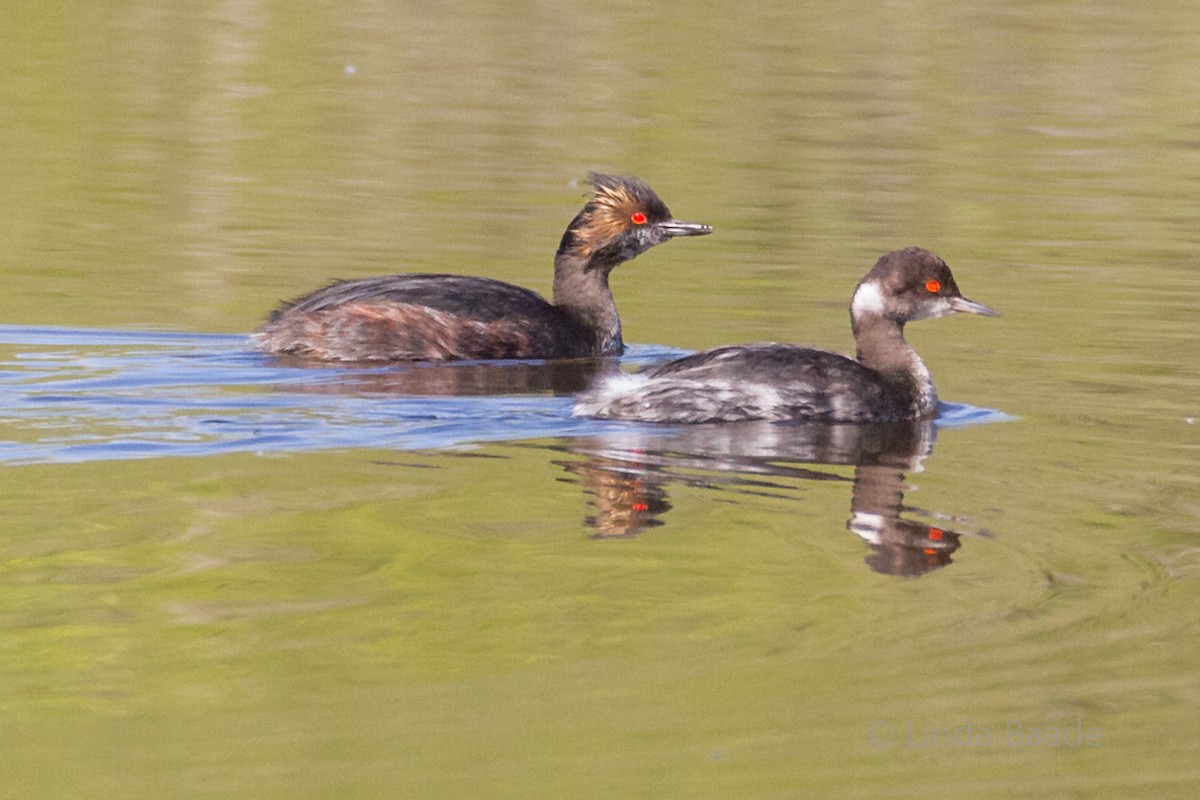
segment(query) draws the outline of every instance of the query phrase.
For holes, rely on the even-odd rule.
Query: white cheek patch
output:
[[[870,544],[878,544],[882,542],[885,525],[884,517],[879,514],[855,511],[852,517],[847,523],[847,528]]]
[[[852,315],[856,317],[867,314],[883,315],[885,307],[884,297],[881,287],[874,281],[870,281],[860,284],[852,299],[851,308]]]

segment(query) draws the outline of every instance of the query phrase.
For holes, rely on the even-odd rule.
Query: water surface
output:
[[[222,1],[173,5],[16,3],[0,36],[6,211],[0,218],[0,449],[6,534],[0,547],[0,723],[9,791],[28,797],[964,797],[1195,796],[1200,487],[1197,235],[1200,8],[1174,0],[1145,3],[736,5],[328,5]],[[328,369],[273,360],[251,351],[245,336],[277,302],[333,279],[416,269],[487,275],[548,292],[554,247],[581,202],[588,169],[635,173],[657,189],[677,216],[714,224],[714,236],[656,247],[612,276],[634,363],[724,343],[775,339],[850,350],[846,304],[857,280],[882,252],[917,243],[946,258],[965,293],[1005,316],[915,323],[908,332],[950,402],[936,425],[857,429],[778,426],[663,428],[572,420],[569,395],[585,373],[533,364]]]

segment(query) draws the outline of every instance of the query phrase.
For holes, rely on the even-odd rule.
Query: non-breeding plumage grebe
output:
[[[555,259],[553,303],[527,289],[487,278],[437,274],[390,275],[335,283],[281,306],[252,336],[258,347],[266,352],[340,361],[495,359],[556,359],[620,354],[624,350],[620,321],[609,286],[609,273],[618,265],[675,236],[707,235],[713,229],[708,225],[677,221],[652,189],[637,178],[592,174],[588,178],[594,192],[563,235]]]
[[[722,347],[695,354],[633,374],[608,377],[577,400],[574,415],[668,423],[697,423],[747,420],[845,422],[891,422],[933,417],[939,401],[930,374],[902,333],[906,322],[964,312],[998,317],[993,309],[963,298],[946,263],[928,250],[913,247],[884,255],[857,285],[850,308],[857,360],[819,349],[774,343]]]

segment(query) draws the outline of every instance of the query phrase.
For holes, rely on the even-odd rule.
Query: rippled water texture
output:
[[[246,336],[0,326],[0,346],[13,351],[0,373],[4,389],[0,409],[6,435],[0,442],[0,462],[12,464],[362,447],[433,448],[555,436],[661,436],[653,427],[576,419],[571,416],[572,395],[588,385],[601,371],[619,369],[615,361],[454,363],[369,366],[325,365],[299,359],[279,359],[256,352]],[[938,425],[964,425],[1007,419],[1002,413],[947,404]],[[629,368],[662,361],[682,353],[671,348],[633,345],[621,362]],[[751,436],[751,426],[739,426],[734,438]],[[706,435],[720,426],[703,426]]]
[[[14,4],[0,30],[0,144],[6,156],[0,256],[0,502],[0,734],[8,793],[23,797],[1184,797],[1200,788],[1196,638],[1200,624],[1200,271],[1199,7],[1192,3],[726,4],[280,4],[227,0],[201,3]],[[570,395],[613,363],[326,366],[266,357],[245,336],[278,302],[334,279],[404,271],[482,274],[548,292],[558,238],[581,204],[587,170],[635,173],[656,189],[677,217],[713,224],[713,236],[664,244],[613,273],[629,350],[623,368],[723,343],[778,340],[852,350],[846,307],[855,283],[881,253],[915,243],[946,258],[965,294],[1004,316],[920,321],[907,330],[948,400],[937,423],[878,426],[759,425],[663,427],[572,419]]]

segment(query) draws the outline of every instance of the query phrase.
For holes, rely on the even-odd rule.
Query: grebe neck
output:
[[[852,318],[857,360],[865,366],[875,371],[916,403],[922,416],[932,413],[937,407],[938,399],[932,378],[924,362],[904,337],[903,323],[880,315],[865,315]]]
[[[565,312],[596,337],[598,349],[602,352],[621,352],[623,348],[620,319],[609,285],[609,269],[595,265],[579,255],[565,250],[560,250],[556,256],[553,289],[553,304]]]

